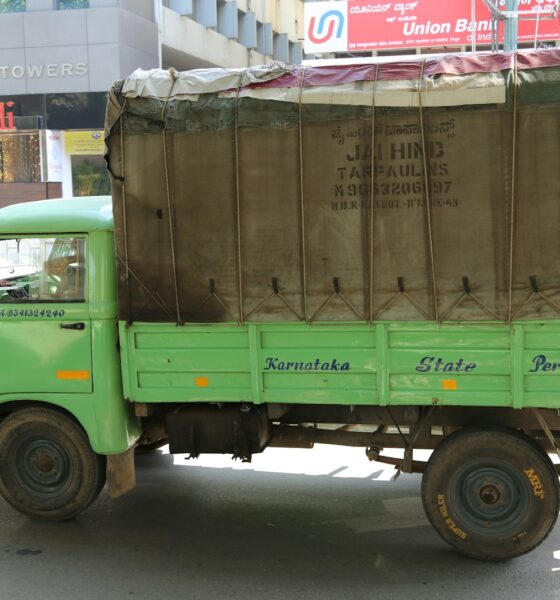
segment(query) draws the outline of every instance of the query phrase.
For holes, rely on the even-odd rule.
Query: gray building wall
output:
[[[0,95],[72,92],[107,91],[114,80],[124,77],[138,67],[148,69],[160,66],[158,28],[155,21],[153,0],[89,0],[89,9],[56,10],[54,0],[27,0],[27,12],[0,14]]]
[[[0,13],[0,96],[53,93],[67,93],[107,91],[114,80],[124,78],[137,68],[175,67],[180,70],[199,67],[241,67],[277,60],[296,63],[301,62],[301,44],[298,40],[299,14],[303,10],[301,0],[261,0],[257,3],[246,0],[89,0],[87,9],[58,10],[56,0],[27,0],[25,12]]]
[[[303,3],[299,0],[162,0],[161,29],[162,63],[164,67],[172,66],[180,70],[202,67],[216,67],[236,68],[266,63],[272,60],[285,62],[300,63],[302,59],[302,47],[300,39],[300,27],[303,16]]]

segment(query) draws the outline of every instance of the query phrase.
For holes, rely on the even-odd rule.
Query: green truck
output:
[[[15,509],[36,519],[72,519],[93,502],[106,482],[114,498],[134,488],[134,448],[168,444],[171,453],[224,453],[246,461],[269,446],[310,448],[319,443],[365,447],[367,459],[393,464],[396,474],[422,472],[422,497],[427,517],[443,539],[460,552],[479,559],[498,560],[518,556],[536,547],[553,528],[559,511],[557,440],[560,429],[560,267],[556,259],[560,219],[558,149],[560,125],[560,54],[558,50],[506,54],[461,55],[321,67],[268,66],[237,70],[139,71],[114,86],[109,95],[106,123],[107,164],[112,180],[112,197],[77,198],[16,205],[0,210],[0,493]],[[386,448],[403,450],[400,459],[385,455]],[[414,453],[433,449],[426,463]]]

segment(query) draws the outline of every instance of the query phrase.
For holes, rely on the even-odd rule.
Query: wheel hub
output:
[[[516,528],[523,518],[529,502],[528,493],[528,487],[519,472],[508,464],[497,461],[492,463],[474,461],[469,464],[465,464],[457,474],[454,487],[454,504],[457,514],[470,529],[482,532],[491,530],[496,535]]]
[[[500,491],[497,486],[490,484],[483,486],[480,491],[480,497],[483,503],[490,505],[496,504],[500,498]]]
[[[63,446],[53,440],[47,439],[30,438],[22,441],[17,450],[13,459],[15,463],[15,469],[22,486],[35,495],[46,497],[54,497],[60,495],[67,487],[71,478],[72,472],[71,462],[67,453]]]
[[[38,470],[44,473],[48,473],[55,469],[55,462],[52,457],[44,453],[40,453],[33,461]]]

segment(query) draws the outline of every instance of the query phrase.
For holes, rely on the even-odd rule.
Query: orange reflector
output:
[[[198,387],[208,387],[209,383],[209,378],[207,377],[196,377],[195,380],[195,385]]]
[[[70,370],[58,370],[56,374],[57,379],[66,380],[88,380],[90,376],[90,371]]]
[[[445,390],[457,390],[458,388],[458,384],[457,380],[443,380],[442,383],[442,389]]]

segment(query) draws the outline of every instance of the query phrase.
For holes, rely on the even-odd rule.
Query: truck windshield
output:
[[[85,300],[85,237],[57,237],[43,238],[23,237],[19,238],[0,239],[0,303],[15,303],[72,302],[81,302]]]

